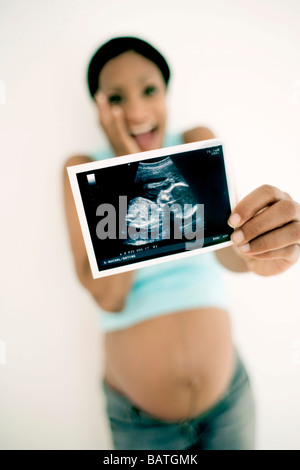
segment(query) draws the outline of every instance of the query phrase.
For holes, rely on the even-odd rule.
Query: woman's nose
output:
[[[124,111],[125,113],[125,117],[129,125],[130,124],[139,124],[145,122],[147,119],[149,114],[147,108],[144,103],[140,100],[135,99],[137,100],[132,100],[127,102]]]

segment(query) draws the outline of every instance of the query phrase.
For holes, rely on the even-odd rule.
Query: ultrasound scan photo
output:
[[[82,165],[80,170],[70,169],[73,174],[73,185],[76,203],[78,207],[85,241],[95,276],[116,269],[131,266],[133,270],[137,264],[144,262],[155,263],[193,251],[198,253],[202,249],[215,249],[230,242],[231,229],[227,223],[231,210],[231,205],[222,144],[218,143],[202,148],[199,142],[199,148],[191,148],[189,144],[180,146],[180,150],[172,154],[172,148],[159,150],[153,156],[146,158],[130,156]]]

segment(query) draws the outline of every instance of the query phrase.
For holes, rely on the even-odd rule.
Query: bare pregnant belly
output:
[[[146,321],[129,328],[119,331],[107,333],[105,337],[106,364],[105,371],[105,378],[108,384],[128,398],[135,405],[145,412],[155,417],[171,421],[175,421],[194,416],[206,410],[212,406],[222,397],[232,377],[234,364],[234,354],[229,317],[227,312],[218,308],[200,308],[160,316]]]

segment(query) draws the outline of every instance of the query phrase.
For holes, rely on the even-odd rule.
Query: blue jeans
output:
[[[240,357],[236,351],[235,362],[236,360],[235,370],[230,385],[220,401],[208,410],[196,417],[171,423],[155,418],[135,406],[126,398],[103,381],[103,387],[106,398],[107,412],[111,428],[114,450],[184,450],[189,449],[194,451],[201,450],[255,450],[255,406],[250,380]]]

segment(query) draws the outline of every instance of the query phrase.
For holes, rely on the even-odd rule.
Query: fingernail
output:
[[[238,226],[241,220],[241,218],[237,213],[233,213],[235,214],[232,214],[228,220],[228,222],[227,222],[231,227],[235,227]]]
[[[245,238],[243,233],[242,230],[238,230],[234,232],[231,237],[232,241],[236,243],[242,243]]]
[[[237,247],[241,253],[244,253],[250,250],[250,244],[248,243]]]

